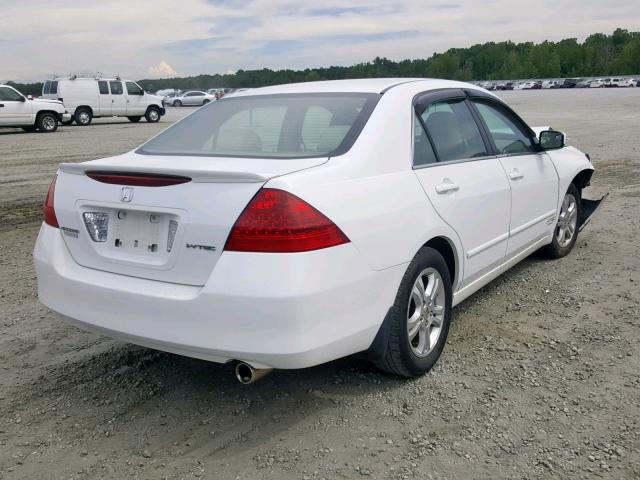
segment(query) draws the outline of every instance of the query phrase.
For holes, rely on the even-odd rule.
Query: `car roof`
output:
[[[246,96],[293,93],[382,93],[394,87],[408,83],[420,82],[425,90],[440,88],[477,88],[471,84],[449,80],[417,78],[374,78],[370,79],[353,79],[297,83],[271,86],[259,88],[251,89],[247,91],[238,92],[237,96],[248,95]]]

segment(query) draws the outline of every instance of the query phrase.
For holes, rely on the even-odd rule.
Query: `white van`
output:
[[[135,82],[118,78],[81,78],[72,76],[45,81],[43,88],[42,97],[61,101],[72,117],[70,123],[75,120],[78,125],[85,126],[90,124],[93,118],[117,116],[125,116],[132,122],[137,122],[144,116],[148,122],[153,123],[158,122],[165,113],[164,105],[161,97],[153,95],[147,93]]]

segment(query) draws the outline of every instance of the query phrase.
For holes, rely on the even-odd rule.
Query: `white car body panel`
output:
[[[409,262],[423,245],[436,238],[444,240],[454,254],[453,302],[454,306],[551,239],[561,198],[576,174],[593,168],[585,155],[571,147],[530,155],[476,159],[413,169],[413,97],[436,88],[479,89],[468,84],[442,80],[404,79],[372,79],[277,86],[236,93],[241,96],[281,93],[331,92],[385,92],[356,141],[347,152],[338,156],[291,160],[143,155],[135,153],[79,164],[63,164],[58,173],[54,205],[61,230],[43,224],[34,252],[40,301],[76,325],[145,346],[219,362],[242,359],[256,367],[293,368],[307,367],[365,350],[370,346],[395,297]],[[350,240],[349,244],[303,253],[247,253],[222,251],[230,228],[251,197],[262,187],[281,189],[300,197],[332,220]],[[145,257],[125,258],[91,243],[80,215],[93,207],[164,213],[181,217],[178,248],[162,258],[165,263],[150,264]],[[138,187],[131,205],[120,203],[121,186],[97,183],[84,174],[93,171],[183,175],[193,179],[189,183],[160,188]],[[181,246],[187,242],[213,244],[216,252],[189,251]],[[458,185],[459,189],[437,194],[435,187],[449,179]],[[516,168],[523,176],[513,180],[507,175]],[[78,233],[74,238],[64,227]]]
[[[58,82],[56,93],[43,93],[42,98],[57,99],[61,98],[70,115],[74,115],[76,110],[80,107],[89,107],[93,113],[93,117],[128,116],[143,116],[150,105],[163,109],[162,97],[145,93],[141,95],[129,95],[126,86],[127,82],[136,83],[129,80],[114,78],[70,78],[58,78],[52,79]],[[112,94],[110,87],[107,93],[100,93],[98,82],[120,82],[122,86],[122,94]]]
[[[1,88],[6,88],[12,90],[24,98],[24,101],[20,101],[0,100],[0,127],[11,127],[30,126],[34,124],[39,113],[45,111],[57,113],[60,120],[68,120],[70,117],[66,111],[62,103],[56,100],[34,99],[30,99],[24,96],[14,88],[8,85],[0,85]]]

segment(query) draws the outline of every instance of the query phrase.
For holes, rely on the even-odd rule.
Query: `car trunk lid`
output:
[[[327,158],[274,160],[233,158],[159,156],[128,154],[122,156],[77,164],[62,164],[58,175],[54,206],[64,240],[74,260],[83,266],[109,272],[167,282],[199,286],[204,285],[215,267],[232,226],[245,207],[262,186],[271,178],[326,163]]]

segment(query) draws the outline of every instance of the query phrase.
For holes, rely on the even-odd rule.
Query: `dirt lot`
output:
[[[126,152],[189,110],[171,109],[160,125],[100,122],[88,128],[64,127],[52,135],[0,132],[0,478],[106,478],[319,479],[378,478],[382,479],[505,478],[640,478],[640,150],[640,89],[506,92],[502,96],[533,125],[550,124],[567,132],[571,143],[590,153],[597,169],[590,196],[610,191],[610,200],[582,235],[570,257],[553,262],[534,255],[456,308],[449,343],[437,367],[426,377],[411,382],[380,374],[365,361],[349,358],[301,371],[278,371],[252,386],[240,386],[232,377],[231,367],[175,356],[117,342],[70,327],[38,303],[31,253],[39,226],[40,208],[49,180],[59,162],[85,160]]]

